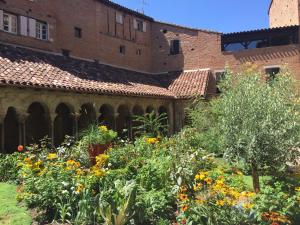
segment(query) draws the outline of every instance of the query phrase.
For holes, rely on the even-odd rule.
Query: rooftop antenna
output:
[[[144,12],[145,6],[149,5],[147,1],[145,0],[140,0],[141,2],[142,7],[141,8],[141,13],[144,14]],[[139,10],[138,9],[138,11],[139,11]]]

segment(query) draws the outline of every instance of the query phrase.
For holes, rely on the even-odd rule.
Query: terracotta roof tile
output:
[[[185,98],[194,95],[204,95],[208,80],[209,71],[181,72],[173,72],[166,74],[147,74],[114,67],[93,62],[64,57],[62,56],[35,51],[19,47],[16,47],[0,44],[0,85],[9,85],[71,90],[79,92],[106,94],[156,97],[169,98]]]

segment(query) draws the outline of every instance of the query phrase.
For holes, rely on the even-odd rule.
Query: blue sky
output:
[[[241,31],[264,28],[268,28],[268,9],[271,0],[143,0],[147,3],[144,7],[141,0],[113,0],[114,2],[135,10],[144,8],[145,14],[150,16],[157,20],[168,22],[191,27],[207,29],[228,33],[229,32]]]

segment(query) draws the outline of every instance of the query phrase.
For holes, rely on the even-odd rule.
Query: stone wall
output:
[[[6,87],[0,87],[0,102],[1,148],[3,152],[5,148],[5,132],[9,132],[14,136],[15,146],[19,144],[29,144],[32,137],[28,137],[28,129],[32,130],[33,136],[37,133],[42,133],[46,134],[50,137],[55,137],[55,123],[59,114],[59,108],[66,108],[68,113],[67,118],[62,118],[72,120],[71,128],[72,132],[67,134],[77,136],[80,129],[80,121],[83,125],[94,120],[109,125],[112,129],[116,130],[120,133],[122,128],[129,128],[128,137],[132,139],[132,116],[140,112],[143,114],[153,110],[158,114],[161,110],[165,110],[168,115],[169,132],[174,133],[174,108],[172,100],[135,97],[95,95],[39,89],[18,88]],[[9,125],[17,123],[17,129],[4,129],[5,121],[10,121]],[[40,124],[34,124],[34,121],[39,121],[38,117],[42,118]],[[30,117],[33,119],[29,127],[28,122]],[[86,118],[90,121],[81,121],[80,120]],[[129,124],[124,124],[125,119]],[[87,118],[92,114],[92,118]],[[109,118],[111,121],[105,121]],[[34,108],[38,110],[34,112]],[[6,150],[11,152],[11,149]],[[37,112],[40,110],[42,113]]]

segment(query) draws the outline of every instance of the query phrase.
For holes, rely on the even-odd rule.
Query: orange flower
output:
[[[181,209],[183,212],[187,211],[188,207],[187,205],[183,205],[181,208]]]
[[[179,199],[182,201],[187,201],[188,200],[188,196],[185,194],[180,194]]]
[[[17,149],[19,152],[22,152],[24,149],[23,145],[19,145]]]

